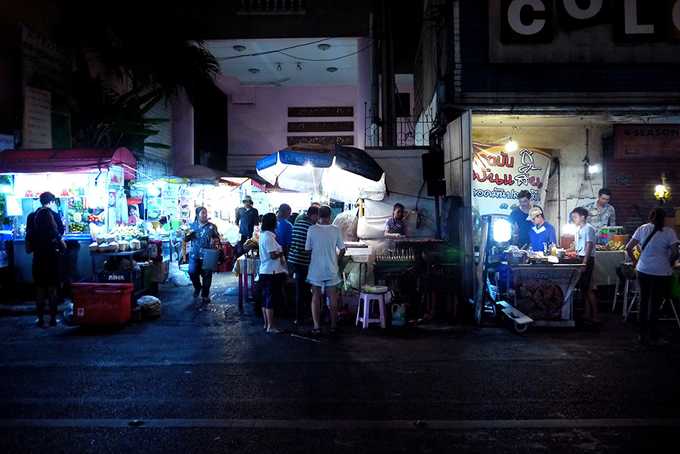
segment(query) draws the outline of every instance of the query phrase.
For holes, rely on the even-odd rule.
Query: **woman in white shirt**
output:
[[[260,258],[259,279],[262,290],[263,298],[263,314],[265,322],[264,327],[267,333],[275,333],[279,331],[274,326],[274,307],[283,301],[283,293],[287,277],[287,270],[283,250],[280,244],[277,242],[275,232],[277,225],[277,219],[275,213],[268,213],[263,216],[261,224],[261,230],[259,238],[259,254]]]
[[[674,229],[665,226],[666,212],[661,208],[655,208],[650,213],[649,218],[650,222],[639,227],[626,247],[628,255],[635,263],[636,259],[634,252],[639,243],[640,253],[636,266],[640,287],[640,310],[639,314],[640,326],[640,343],[658,342],[656,328],[659,308],[663,300],[668,294],[673,272],[672,265],[678,258],[678,239]]]

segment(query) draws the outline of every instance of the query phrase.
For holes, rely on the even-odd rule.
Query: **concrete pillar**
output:
[[[176,174],[179,169],[185,168],[194,164],[194,109],[184,91],[180,91],[172,103],[172,151],[174,155],[174,168]]]

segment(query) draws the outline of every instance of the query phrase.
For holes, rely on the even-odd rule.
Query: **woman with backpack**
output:
[[[642,344],[659,343],[656,325],[660,306],[669,291],[673,272],[673,264],[678,258],[678,237],[673,229],[665,226],[665,220],[666,214],[664,208],[654,208],[649,215],[649,222],[639,227],[626,247],[627,254],[636,265],[640,289],[640,310],[639,314],[640,328],[640,335],[639,340]]]

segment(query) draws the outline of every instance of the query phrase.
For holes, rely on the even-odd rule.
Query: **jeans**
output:
[[[49,305],[50,315],[53,320],[56,319],[58,310],[57,287],[55,286],[36,286],[36,307],[38,319],[42,322],[44,318],[45,308],[47,302]]]
[[[657,276],[638,272],[638,276],[640,288],[640,310],[639,315],[641,341],[656,340],[658,335],[656,327],[658,318],[658,312],[664,299],[668,294],[668,289],[670,288],[671,276]]]
[[[263,298],[263,307],[266,309],[273,309],[276,307],[281,307],[285,299],[284,293],[284,289],[287,279],[287,273],[278,273],[276,274],[260,274],[260,283],[262,288]]]
[[[202,270],[202,259],[198,258],[190,258],[189,263],[189,275],[192,283],[196,291],[201,291],[201,295],[204,299],[209,297],[213,271],[211,270]]]
[[[295,287],[296,295],[295,299],[296,309],[296,321],[299,320],[300,314],[300,308],[306,308],[311,301],[310,285],[306,282],[309,268],[306,266],[294,264],[292,265],[295,278]]]

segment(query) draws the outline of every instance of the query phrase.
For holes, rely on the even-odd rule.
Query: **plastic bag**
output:
[[[77,324],[74,318],[74,306],[72,302],[68,302],[70,303],[67,303],[65,308],[63,312],[63,323],[68,326],[73,326],[77,325]]]
[[[145,295],[137,300],[137,306],[140,308],[143,319],[153,319],[161,317],[161,302],[158,298],[149,295]]]

